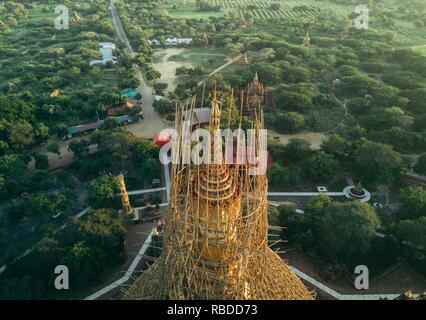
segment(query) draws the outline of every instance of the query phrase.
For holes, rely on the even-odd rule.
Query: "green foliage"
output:
[[[15,220],[19,220],[26,216],[30,217],[34,217],[38,219],[45,219],[49,218],[53,215],[65,209],[72,199],[62,193],[52,192],[54,193],[36,194],[31,195],[20,203],[15,205],[9,206],[8,211],[9,217]]]
[[[275,118],[274,125],[280,132],[289,133],[297,132],[298,131],[302,130],[305,126],[305,120],[302,114],[295,112],[285,112],[280,114]]]
[[[34,155],[35,163],[35,168],[38,170],[47,170],[49,166],[49,163],[48,158],[46,155],[42,154],[36,154]]]
[[[315,238],[313,233],[311,229],[312,227],[312,220],[310,216],[303,213],[297,213],[295,205],[289,204],[291,205],[282,205],[278,208],[280,225],[287,228],[282,231],[281,237],[300,244],[304,247],[309,247],[314,244]]]
[[[426,215],[426,190],[419,186],[409,187],[402,190],[399,197],[400,205],[399,210],[399,214],[402,219],[413,219],[421,217]]]
[[[321,146],[321,149],[327,153],[333,154],[334,155],[338,157],[343,157],[347,156],[351,149],[351,143],[343,138],[341,135],[337,134],[333,134],[329,136],[328,140],[324,141]]]
[[[89,145],[90,145],[89,141],[85,140],[74,140],[70,142],[68,146],[68,150],[74,153],[74,157],[78,158],[83,157],[87,155],[89,151]]]
[[[112,206],[112,202],[116,194],[120,192],[119,186],[119,182],[118,177],[113,176],[110,172],[102,175],[91,182],[89,186],[89,192],[87,201],[91,207],[96,208],[103,208]]]
[[[420,174],[425,175],[426,175],[426,153],[423,153],[418,159],[414,167],[414,171]]]
[[[364,181],[379,184],[389,184],[396,179],[400,177],[406,168],[402,158],[400,154],[392,149],[392,147],[388,145],[367,141],[362,142],[354,152],[354,161],[353,165],[358,176]]]
[[[426,216],[425,216],[412,220],[404,220],[395,226],[395,233],[398,238],[402,241],[408,242],[410,246],[421,249],[426,249]]]
[[[289,187],[297,185],[301,182],[301,170],[297,167],[293,165],[281,165],[280,163],[276,162],[272,164],[272,165],[268,173],[269,178],[269,182],[271,186],[284,186]]]
[[[103,270],[105,261],[105,253],[101,249],[94,247],[88,247],[84,241],[81,241],[74,244],[72,247],[65,249],[65,253],[61,260],[61,264],[66,265],[69,269],[70,274],[74,274],[74,279],[73,284],[78,287],[84,287],[93,282],[93,279],[97,277]]]
[[[304,163],[304,172],[307,178],[316,181],[327,181],[337,173],[339,168],[339,162],[335,159],[333,155],[320,151],[307,159]]]
[[[364,255],[371,249],[372,242],[375,236],[375,228],[380,222],[378,217],[373,207],[366,203],[362,203],[358,201],[341,203],[337,202],[332,202],[326,209],[320,223],[321,233],[321,238],[325,244],[345,260],[352,261],[357,257]]]
[[[176,102],[171,100],[163,99],[159,100],[155,100],[153,105],[156,111],[163,115],[170,114],[174,114],[176,106]]]
[[[311,153],[312,152],[311,148],[311,144],[309,141],[301,139],[295,138],[291,138],[285,147],[285,158],[290,160],[294,162],[300,161],[307,158]]]
[[[59,144],[55,141],[52,141],[48,144],[47,149],[48,151],[52,153],[54,153],[58,155],[62,154],[60,152],[60,148]]]

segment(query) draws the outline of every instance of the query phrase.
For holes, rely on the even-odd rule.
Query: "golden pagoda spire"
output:
[[[220,116],[219,103],[221,103],[217,100],[216,85],[217,84],[214,84],[213,93],[213,97],[211,103],[210,122],[210,126],[211,130],[218,129],[220,128]]]
[[[124,175],[122,172],[118,177],[119,179],[121,194],[122,207],[123,211],[127,214],[132,214],[134,210],[133,209],[130,203],[129,197],[126,188],[124,179]]]

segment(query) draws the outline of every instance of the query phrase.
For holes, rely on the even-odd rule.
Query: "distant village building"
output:
[[[193,39],[191,38],[167,38],[164,43],[164,45],[168,47],[175,46],[188,46],[192,44],[193,43]]]
[[[160,46],[161,44],[161,42],[160,41],[156,39],[151,39],[153,40],[148,40],[148,44],[151,46]]]
[[[108,62],[112,62],[113,64],[117,63],[117,59],[113,56],[113,52],[116,48],[116,44],[109,42],[102,42],[98,44],[100,46],[99,50],[101,54],[102,58],[102,60],[93,60],[89,62],[90,66],[98,64],[106,65]]]

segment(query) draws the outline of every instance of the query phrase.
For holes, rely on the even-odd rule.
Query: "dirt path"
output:
[[[228,66],[233,63],[239,60],[242,56],[241,54],[236,57],[231,59],[226,63],[216,69],[209,74],[208,75],[206,78],[207,78],[215,74]],[[198,87],[199,86],[204,83],[205,79],[198,83]]]

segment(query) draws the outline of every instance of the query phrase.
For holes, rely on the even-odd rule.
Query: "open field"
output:
[[[226,62],[226,54],[225,50],[221,49],[209,48],[195,48],[190,50],[184,51],[182,53],[170,56],[168,60],[172,61],[188,63],[192,64],[194,66],[203,66],[208,74]]]

